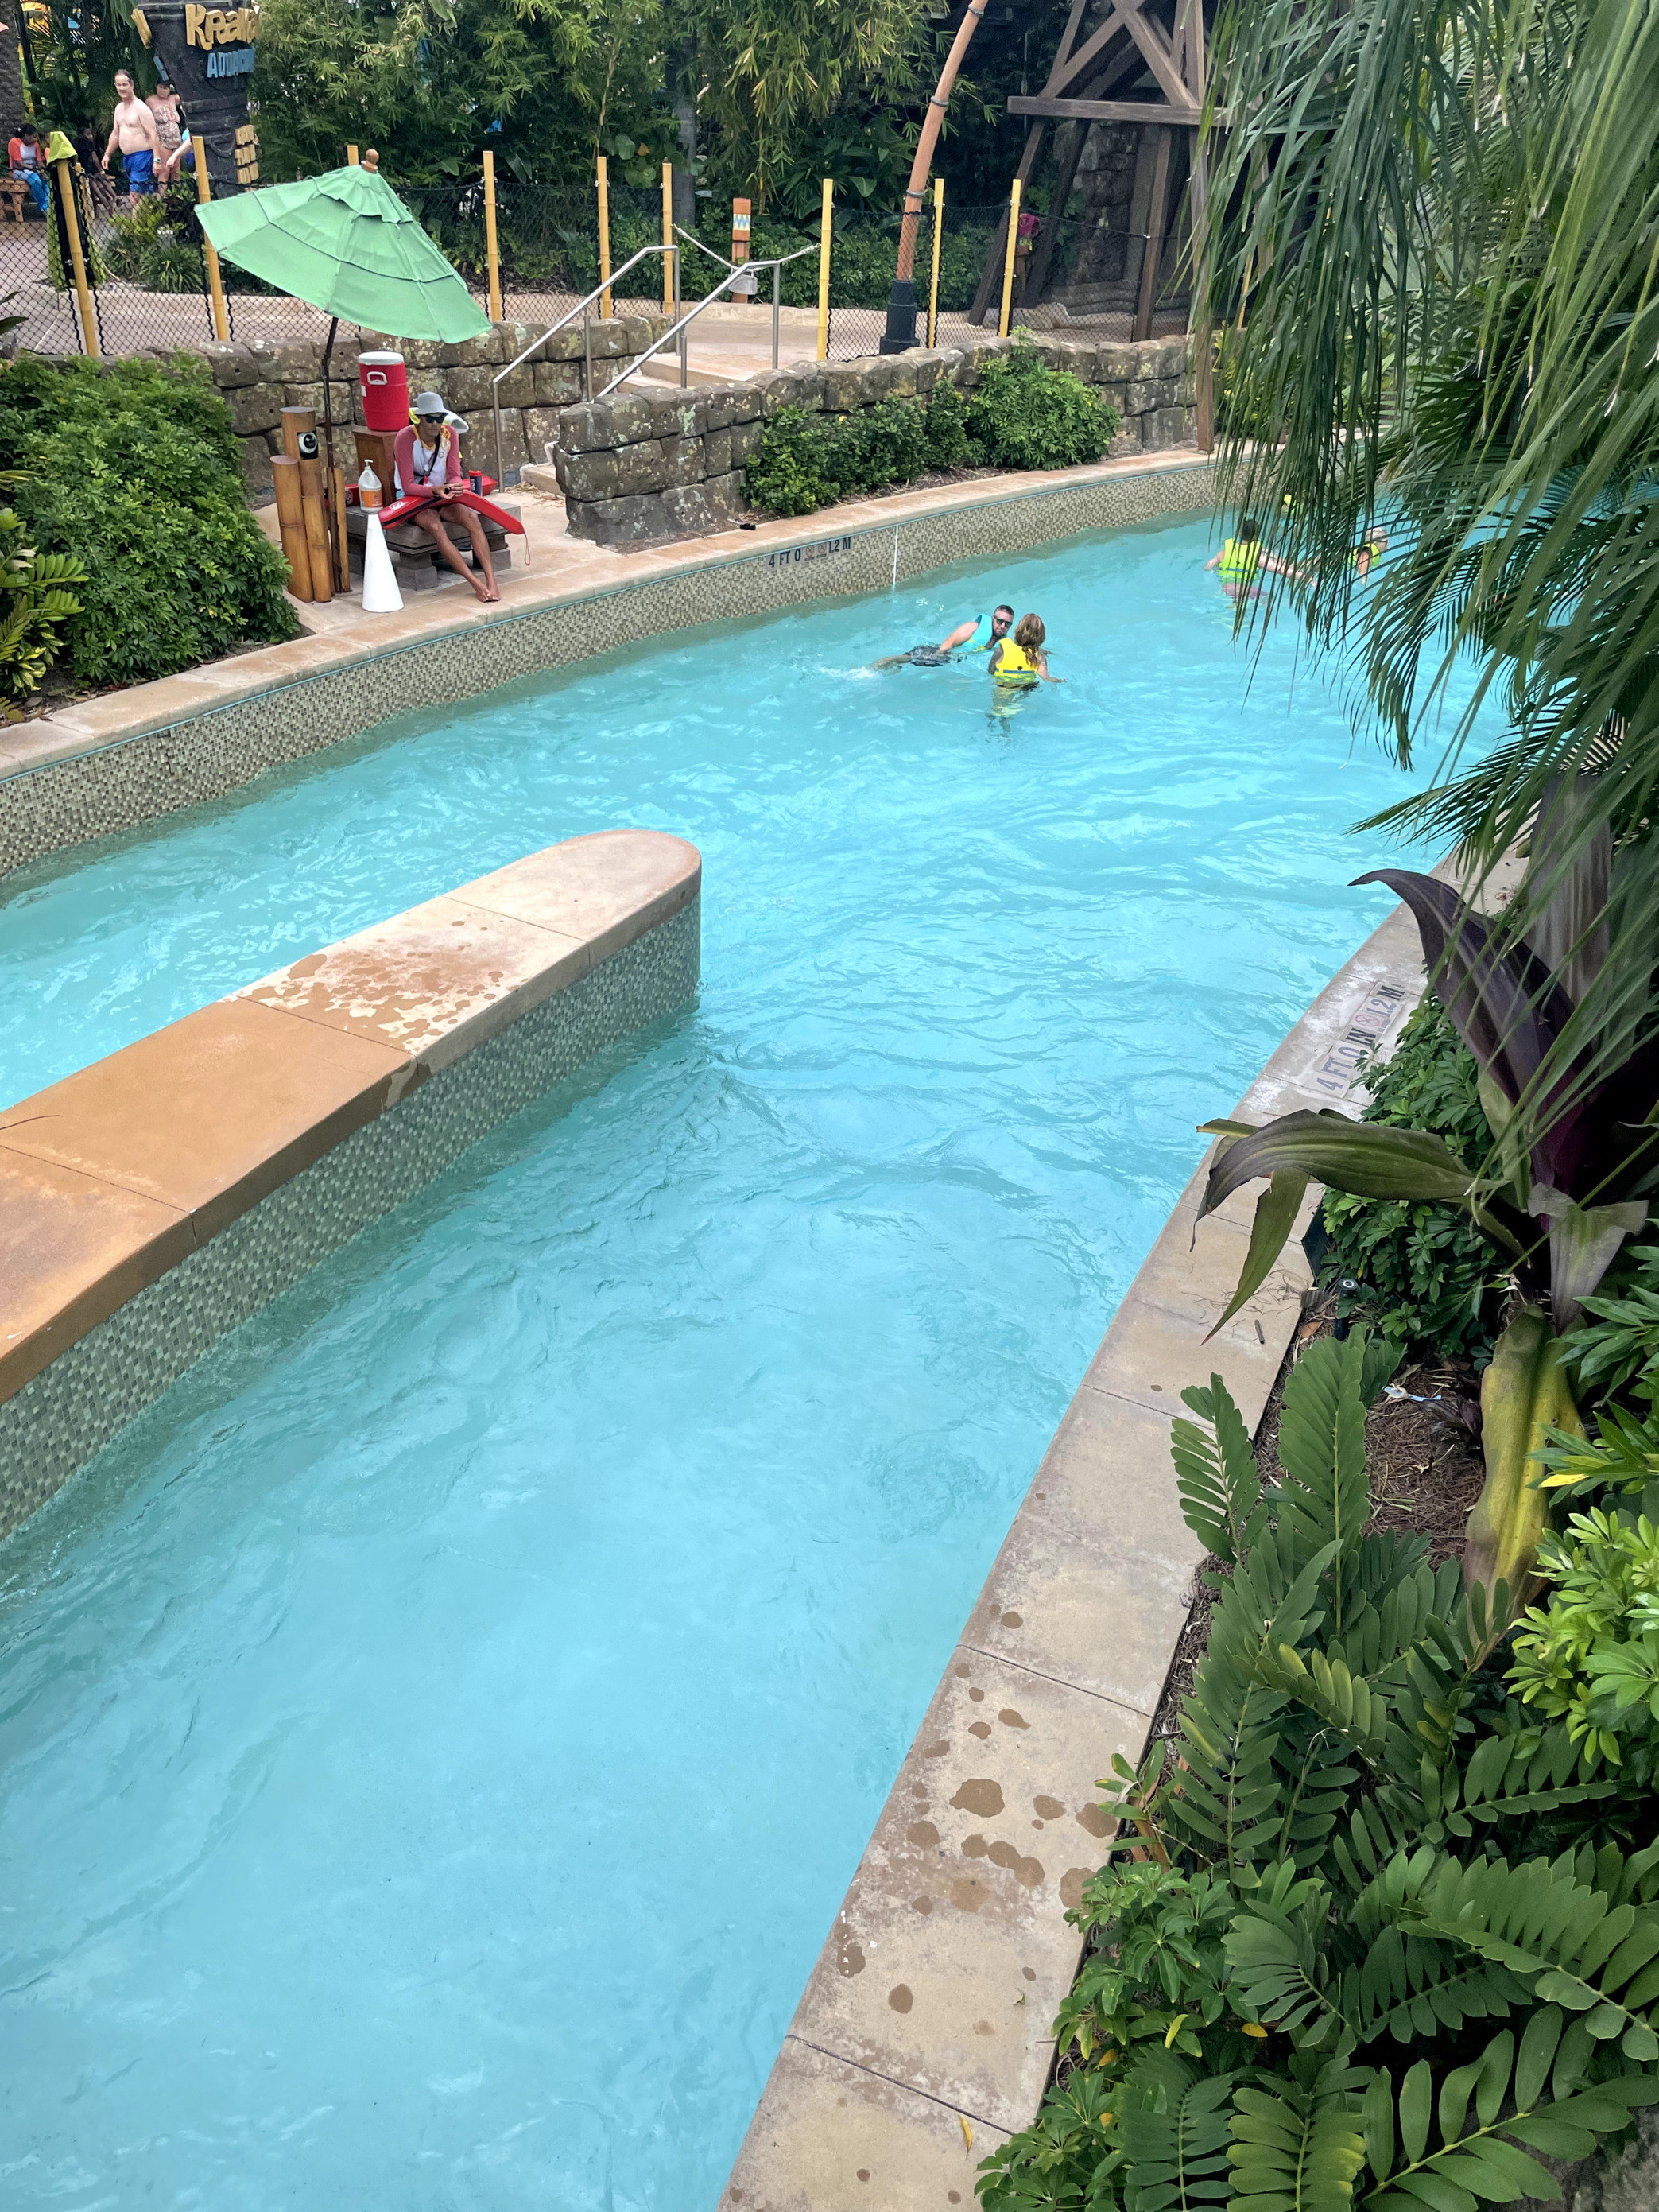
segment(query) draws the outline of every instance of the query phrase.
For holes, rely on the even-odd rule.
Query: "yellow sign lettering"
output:
[[[204,6],[195,4],[195,0],[187,0],[185,13],[186,44],[198,46],[205,48],[210,42],[202,35],[202,27],[207,12]]]

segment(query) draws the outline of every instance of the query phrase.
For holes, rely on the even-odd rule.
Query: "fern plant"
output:
[[[0,714],[15,720],[20,710],[13,702],[25,700],[37,690],[62,644],[62,626],[82,608],[74,587],[87,581],[86,570],[70,555],[40,555],[27,539],[27,527],[10,506],[0,507]],[[0,471],[0,488],[9,489],[27,479],[21,471]]]
[[[1633,2111],[1659,2098],[1659,1809],[1650,1790],[1595,1757],[1563,1716],[1534,1710],[1506,1679],[1509,1591],[1466,1590],[1456,1563],[1431,1567],[1424,1538],[1370,1532],[1364,1414],[1392,1372],[1398,1352],[1360,1334],[1315,1344],[1287,1381],[1279,1437],[1283,1481],[1264,1486],[1244,1424],[1219,1377],[1188,1393],[1171,1447],[1184,1517],[1213,1553],[1215,1603],[1206,1650],[1173,1735],[1102,1785],[1121,1816],[1117,1841],[1072,1915],[1090,1948],[1055,2030],[1072,2066],[1033,2128],[999,2148],[980,2170],[984,2212],[1462,2212],[1558,2192],[1535,2156],[1580,2157],[1628,2129]]]

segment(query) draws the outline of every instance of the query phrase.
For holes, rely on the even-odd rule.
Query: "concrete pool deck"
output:
[[[695,625],[897,586],[946,563],[1024,551],[1084,532],[1211,507],[1214,471],[1209,456],[1180,450],[1048,474],[985,480],[847,503],[810,517],[627,553],[559,536],[550,520],[532,520],[536,568],[507,574],[501,604],[483,607],[464,585],[425,594],[400,615],[366,618],[351,600],[307,611],[313,633],[0,729],[0,876],[58,851],[223,795],[276,766],[352,738],[401,713],[460,702],[515,681]]]
[[[661,831],[617,830],[564,841],[307,956],[21,1102],[0,1120],[0,1538],[18,1525],[222,1337],[363,1228],[441,1173],[467,1146],[611,1044],[690,999],[699,974],[701,860],[695,847]]]

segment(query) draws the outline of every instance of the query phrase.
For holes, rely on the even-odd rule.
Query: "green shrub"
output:
[[[780,516],[805,515],[840,497],[842,485],[831,474],[831,445],[821,415],[794,407],[779,410],[764,425],[760,446],[745,464],[745,491],[750,504],[763,512]]]
[[[1509,1679],[1523,1702],[1565,1725],[1570,1740],[1583,1747],[1589,1764],[1621,1767],[1631,1784],[1652,1787],[1659,1741],[1659,1484],[1647,1487],[1639,1512],[1616,1502],[1571,1516],[1565,1533],[1545,1536],[1537,1570],[1553,1589],[1547,1606],[1528,1610]]]
[[[1595,1763],[1561,1718],[1540,1718],[1508,1688],[1483,1594],[1466,1595],[1456,1561],[1431,1569],[1422,1536],[1364,1532],[1375,1504],[1365,1463],[1364,1416],[1399,1356],[1362,1331],[1311,1345],[1286,1382],[1279,1443],[1283,1483],[1264,1490],[1242,1417],[1218,1378],[1182,1395],[1195,1419],[1175,1423],[1172,1452],[1184,1518],[1220,1564],[1208,1641],[1175,1737],[1156,1745],[1138,1774],[1116,1758],[1119,1837],[1070,1917],[1091,1945],[1055,2029],[1073,2067],[1037,2118],[981,2165],[983,2212],[1165,2212],[1228,2204],[1243,2212],[1464,2212],[1558,2193],[1531,2154],[1578,2159],[1622,2134],[1634,2109],[1658,2103],[1659,1801],[1641,1778]]]
[[[62,625],[82,608],[74,587],[86,582],[85,573],[73,559],[62,555],[42,555],[26,540],[25,525],[11,507],[0,507],[0,701],[5,719],[15,719],[19,709],[9,702],[26,699],[37,689],[60,647]],[[15,471],[0,472],[0,483],[11,489],[22,480]]]
[[[842,496],[851,496],[909,480],[928,468],[927,419],[923,408],[912,399],[890,398],[836,419],[829,430],[830,473],[841,483]]]
[[[991,465],[1026,470],[1058,469],[1096,462],[1104,455],[1119,426],[1118,412],[1097,392],[1071,373],[1047,367],[1036,346],[1022,338],[1008,354],[988,360],[967,410],[967,434]]]
[[[966,465],[969,450],[964,402],[956,386],[942,377],[931,387],[926,405],[926,466],[930,470],[945,470]]]
[[[112,216],[106,249],[110,273],[155,293],[181,295],[203,292],[204,258],[190,204],[172,195],[155,194],[141,200],[134,212]]]
[[[1462,1212],[1444,1206],[1363,1199],[1332,1192],[1323,1200],[1323,1218],[1332,1245],[1321,1273],[1326,1280],[1349,1276],[1361,1285],[1359,1310],[1392,1343],[1429,1343],[1443,1356],[1488,1357],[1496,1331],[1504,1277],[1495,1272],[1492,1249]],[[1407,1019],[1391,1057],[1364,1075],[1370,1097],[1361,1119],[1375,1124],[1424,1130],[1440,1136],[1462,1163],[1473,1170],[1487,1156],[1492,1139],[1477,1092],[1477,1067],[1437,999],[1430,994]]]
[[[1049,370],[1032,348],[1024,346],[987,367],[980,390],[967,405],[953,386],[942,380],[933,386],[926,402],[893,398],[837,418],[783,409],[765,424],[759,449],[745,466],[746,495],[756,508],[776,515],[807,514],[840,497],[860,495],[926,473],[975,462],[1022,468],[1062,467],[1099,458],[1115,433],[1118,417],[1109,404],[1068,372]]]
[[[130,684],[167,675],[249,641],[276,641],[298,635],[298,624],[284,596],[288,569],[243,503],[239,442],[204,364],[179,356],[170,368],[147,361],[47,362],[25,356],[0,375],[0,466],[25,468],[30,479],[18,492],[17,510],[42,552],[68,556],[86,571],[82,611],[68,622],[69,664],[77,679],[89,684]]]

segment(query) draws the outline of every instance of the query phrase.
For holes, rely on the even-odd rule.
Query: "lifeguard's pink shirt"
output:
[[[426,487],[428,483],[459,483],[463,477],[458,439],[453,432],[449,434],[447,467],[441,475],[441,462],[436,453],[429,456],[426,448],[421,447],[418,465],[416,457],[418,438],[413,424],[397,433],[393,447],[397,477],[396,492],[398,497]],[[423,472],[429,465],[430,476]]]

